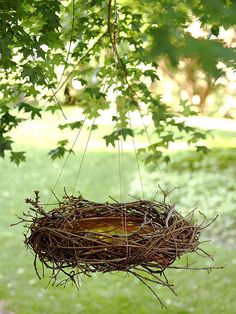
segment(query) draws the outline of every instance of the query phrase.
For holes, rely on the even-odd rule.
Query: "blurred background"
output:
[[[187,124],[209,134],[204,143],[210,150],[207,154],[195,151],[182,140],[170,144],[168,151],[171,159],[170,163],[158,162],[158,166],[150,164],[144,165],[141,157],[138,167],[135,150],[148,145],[148,139],[144,133],[136,132],[135,147],[132,138],[123,143],[121,161],[117,149],[111,146],[106,147],[103,137],[112,130],[112,118],[114,108],[103,112],[97,121],[98,128],[89,136],[89,123],[85,125],[76,143],[74,150],[65,164],[65,158],[52,161],[47,154],[58,141],[68,138],[70,148],[78,132],[67,128],[58,129],[58,125],[77,120],[81,115],[81,110],[78,106],[83,93],[81,82],[72,76],[60,91],[58,97],[68,120],[66,122],[60,112],[53,115],[48,111],[43,115],[43,119],[26,120],[10,132],[16,150],[27,152],[27,160],[18,167],[6,160],[0,158],[0,314],[96,314],[147,314],[156,313],[179,314],[194,313],[198,314],[219,313],[231,314],[236,312],[236,158],[236,72],[219,62],[217,67],[225,74],[212,83],[212,77],[199,64],[195,57],[185,57],[174,67],[164,55],[158,59],[158,81],[142,80],[175,113],[179,111],[179,104],[187,104],[189,108],[199,114],[183,117]],[[213,260],[194,255],[189,257],[196,267],[222,266],[225,268],[211,271],[166,270],[170,282],[174,284],[177,297],[164,287],[151,286],[169,309],[162,310],[158,301],[152,293],[135,278],[124,273],[104,274],[94,274],[90,277],[81,277],[79,292],[74,286],[59,287],[48,285],[50,273],[45,270],[45,278],[38,280],[33,266],[34,258],[32,252],[27,251],[23,243],[25,230],[23,225],[10,226],[18,221],[16,215],[21,216],[28,209],[25,203],[25,198],[34,197],[34,191],[39,189],[42,202],[47,203],[53,188],[58,198],[63,197],[64,187],[70,194],[75,189],[75,193],[81,192],[84,198],[100,202],[110,201],[109,196],[120,201],[120,181],[122,186],[122,200],[131,200],[142,195],[140,180],[139,166],[146,198],[159,200],[163,197],[157,185],[171,189],[177,188],[169,196],[169,202],[176,204],[176,209],[184,215],[196,207],[196,221],[202,221],[198,210],[206,216],[209,222],[218,214],[218,219],[202,234],[203,248],[212,256]],[[235,48],[236,31],[232,27],[226,30],[220,28],[217,41],[224,40],[225,45]],[[197,20],[191,23],[188,30],[195,39],[208,36],[209,30],[202,28]],[[142,130],[142,123],[133,111],[132,116],[133,126],[138,130]],[[95,86],[94,73],[89,73],[88,85]],[[184,256],[175,265],[183,265],[186,261]],[[58,77],[64,72],[63,67],[58,67]],[[65,165],[65,167],[57,184],[58,176]],[[150,122],[150,117],[146,115],[146,124]],[[114,94],[106,95],[111,101]],[[88,140],[88,146],[84,159],[83,157]]]

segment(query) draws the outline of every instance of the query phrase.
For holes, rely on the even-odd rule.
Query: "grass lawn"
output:
[[[1,179],[0,184],[0,212],[1,216],[0,225],[0,300],[6,300],[8,308],[18,314],[111,314],[127,314],[131,313],[144,314],[162,313],[172,314],[199,313],[231,314],[236,312],[236,249],[227,242],[215,240],[211,243],[205,244],[205,248],[214,255],[215,259],[213,263],[196,255],[197,266],[226,265],[223,270],[216,270],[209,273],[203,272],[168,270],[167,274],[169,278],[175,285],[178,298],[162,287],[155,286],[155,290],[167,306],[168,310],[161,310],[158,302],[152,294],[135,278],[121,273],[109,274],[97,274],[89,278],[82,278],[80,292],[71,286],[45,288],[48,282],[47,273],[45,279],[38,280],[33,268],[33,257],[30,252],[26,252],[23,242],[23,226],[10,227],[10,224],[16,222],[15,214],[21,214],[26,209],[24,198],[33,196],[33,190],[38,189],[41,193],[42,201],[48,201],[50,189],[54,185],[64,160],[52,163],[46,155],[48,148],[35,149],[31,143],[27,164],[23,164],[18,168],[6,161],[0,160]],[[231,186],[236,177],[235,166],[232,161],[232,151],[227,150],[227,154],[215,152],[208,160],[183,153],[176,155],[175,163],[167,174],[167,181],[179,182],[186,187],[191,178],[195,178],[195,184],[189,185],[189,191],[198,187],[197,194],[203,194],[209,204],[214,203],[212,192],[218,181],[221,185],[221,199],[226,198],[229,187],[225,181],[228,176],[232,194],[235,188]],[[87,154],[76,189],[81,191],[85,198],[100,201],[108,201],[108,194],[119,200],[119,182],[118,157],[114,152],[91,151]],[[75,180],[75,175],[79,167],[81,154],[71,157],[69,162],[56,188],[56,195],[61,196],[65,186],[70,194]],[[123,189],[127,194],[131,191],[138,191],[139,187],[136,178],[136,166],[133,154],[125,153],[123,163],[124,171]],[[147,188],[151,190],[151,183],[158,179],[149,172],[145,174]],[[233,198],[228,198],[226,212],[233,213]],[[204,178],[213,180],[210,193],[204,192],[211,181],[204,182]],[[196,196],[193,192],[187,196],[189,202],[196,200]],[[177,199],[183,206],[184,195]],[[202,180],[196,181],[200,175]],[[223,204],[220,212],[224,212]],[[163,171],[167,172],[164,166]]]

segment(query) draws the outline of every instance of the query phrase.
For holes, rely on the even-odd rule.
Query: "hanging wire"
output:
[[[120,115],[116,100],[117,100],[117,96],[118,90],[117,92],[118,82],[118,69],[117,50],[117,46],[118,24],[118,20],[117,5],[116,0],[114,0],[114,20],[112,32],[113,34],[113,38],[111,35],[111,28],[109,34],[110,34],[110,38],[112,45],[115,64],[115,79],[116,83],[115,96],[115,100],[117,116],[119,117]],[[122,174],[124,169],[123,164],[123,149],[122,138],[122,134],[117,123],[118,142],[117,146],[118,150],[118,166],[119,176],[120,198],[120,202],[124,202],[123,189],[124,184],[123,180],[123,176]],[[111,2],[113,1],[110,1],[108,7],[108,30],[111,24]]]
[[[122,202],[124,197],[123,194],[124,184],[124,180],[123,176],[124,170],[123,147],[122,134],[117,133],[121,136],[120,137],[118,142],[119,168],[120,195],[120,201]],[[116,79],[117,81],[117,76],[119,61],[119,55],[117,49],[118,22],[117,4],[116,0],[114,0],[114,23],[112,43],[115,58],[116,66]],[[141,172],[137,154],[137,150],[135,140],[136,139],[132,138],[135,154],[136,161],[139,175],[140,183],[141,188],[143,197],[144,197],[144,191]],[[91,135],[91,129],[89,135],[87,142],[83,155],[79,169],[76,181],[74,186],[73,193],[75,188],[81,172],[82,166],[85,156]],[[138,111],[149,143],[151,146],[151,139],[141,113],[140,107],[138,105]],[[75,68],[84,57],[83,55],[74,67],[72,71],[68,75],[64,82],[57,88],[56,94],[63,86],[72,74]],[[71,153],[70,151],[57,180],[53,188],[54,191],[68,160]],[[167,190],[167,185],[163,174],[159,164],[156,157],[155,162],[159,170],[162,179]],[[130,114],[128,111],[129,122],[132,132],[133,130],[132,124]],[[77,133],[76,139],[73,145],[73,148],[79,136],[81,130]],[[86,55],[93,47],[93,46],[87,51]],[[73,13],[74,11],[74,3],[73,5]],[[110,26],[110,19],[108,23]],[[67,61],[68,59],[69,53],[67,56]],[[93,105],[89,105],[90,108]],[[74,23],[72,21],[72,26]],[[118,115],[120,113],[117,111]],[[66,64],[64,68],[65,70]],[[62,81],[62,77],[60,81]],[[71,36],[72,39],[72,33]],[[72,29],[73,31],[73,26]]]
[[[85,147],[79,167],[76,177],[75,182],[73,188],[72,194],[74,193],[77,183],[80,177],[81,172],[83,164],[87,150],[90,140],[94,125],[95,125],[96,117],[94,117],[92,124],[90,127],[89,135],[88,136]],[[104,93],[106,89],[107,79],[107,77],[105,77],[105,79],[102,92]],[[84,121],[84,123],[87,117],[89,115],[87,114]],[[92,107],[92,105],[87,106],[90,107]]]
[[[120,198],[120,202],[123,202],[124,200],[123,189],[124,185],[123,178],[123,172],[124,168],[123,163],[123,153],[122,136],[122,132],[119,128],[118,121],[117,123],[117,127],[118,139],[117,143],[118,155],[118,163],[119,181],[119,188]],[[120,115],[117,103],[117,96],[118,90],[117,92],[118,83],[117,72],[118,74],[117,61],[115,58],[115,79],[116,81],[115,98],[116,111],[118,118]]]
[[[70,53],[72,44],[73,35],[75,24],[75,0],[72,0],[72,27],[70,40],[69,42],[69,46],[66,59],[64,66],[63,72],[55,91],[51,88],[50,88],[53,94],[53,98],[55,99],[57,104],[60,109],[62,109],[60,104],[59,101],[56,96],[61,89],[65,86],[71,76],[73,75],[74,71],[83,60],[85,58],[89,55],[89,54],[100,41],[107,33],[108,32],[104,32],[97,40],[84,54],[76,63],[72,68],[72,69],[68,74],[63,82],[62,81],[65,74],[66,66],[68,63]],[[44,108],[49,101],[49,99],[47,99],[42,106]],[[39,100],[38,102],[40,102],[46,96],[42,96]],[[65,118],[65,115],[63,111],[63,115]]]
[[[118,74],[118,65],[120,61],[119,55],[117,49],[117,39],[119,26],[118,23],[118,18],[117,5],[116,0],[114,0],[114,14],[113,33],[113,37],[112,39],[110,26],[111,8],[111,0],[109,1],[108,10],[108,28],[110,36],[110,40],[112,45],[115,62],[115,66],[116,90],[116,101],[117,99]],[[120,203],[124,202],[124,197],[123,193],[124,187],[124,179],[123,175],[124,171],[124,152],[123,147],[122,132],[119,128],[117,122],[118,142],[118,151],[119,169],[119,173],[120,195]],[[128,234],[127,227],[127,209],[125,204],[124,206],[124,211],[122,211],[122,228],[123,228],[126,239],[126,256],[127,260],[128,260],[130,253]],[[120,112],[119,111],[116,102],[116,105],[117,115],[120,116]]]
[[[83,164],[87,150],[90,140],[92,131],[93,131],[93,127],[95,124],[96,116],[93,120],[93,122],[90,128],[89,134],[86,142],[85,148],[83,152],[82,158],[79,166],[79,169],[76,176],[75,182],[73,187],[72,194],[74,193],[76,186],[80,176]]]
[[[59,82],[58,83],[56,91],[53,94],[55,98],[55,96],[65,84],[73,73],[74,70],[86,55],[92,50],[94,46],[97,42],[88,50],[84,56],[83,55],[74,66],[72,70],[67,76],[63,83],[61,84],[64,74],[65,74],[66,66],[68,63],[71,48],[73,36],[75,21],[75,0],[72,0],[72,27],[69,45],[66,60],[63,71],[62,75]],[[75,146],[77,142],[81,132],[86,120],[87,120],[88,114],[86,114],[78,131],[71,147],[68,152],[67,156],[63,164],[55,183],[51,191],[47,204],[48,205],[53,194],[56,198],[55,194],[55,190],[61,177],[63,172],[70,157],[73,152]],[[79,168],[79,169],[75,182],[73,189],[73,194],[81,172],[82,166],[85,156],[89,142],[91,136],[92,128],[95,122],[95,118],[94,120],[90,130],[88,139],[86,145]],[[106,83],[105,79],[104,90],[105,90]],[[47,102],[43,105],[45,106],[48,101],[47,99]],[[87,107],[92,107],[92,104]]]
[[[110,11],[111,13],[111,4],[112,0],[109,0],[108,9],[108,28],[110,36],[110,40],[112,44],[114,53],[115,53],[116,57],[117,63],[124,74],[124,78],[125,82],[134,95],[137,96],[137,94],[130,85],[127,76],[128,76],[127,71],[121,59],[116,45],[117,33],[114,33],[114,40],[112,39],[111,32],[110,22],[111,16]],[[148,132],[147,127],[143,119],[143,118],[139,104],[137,104],[137,108],[142,122],[143,126],[145,132],[150,146],[152,145],[151,138]],[[161,177],[162,180],[166,190],[168,190],[166,181],[164,177],[163,173],[156,156],[154,156],[154,161],[160,173]],[[117,9],[115,15],[116,20],[118,19],[117,14]],[[116,0],[114,0],[114,6],[116,9]],[[118,28],[118,25],[116,25],[116,28]]]
[[[142,115],[139,105],[138,108],[139,113],[143,126],[144,129],[150,146],[152,145],[151,138],[149,133],[147,129],[148,127],[146,125],[142,116]],[[154,160],[157,167],[160,173],[161,177],[166,189],[167,189],[167,183],[165,179],[161,168],[158,161],[157,157],[155,155],[155,159]]]
[[[75,146],[77,142],[83,127],[87,118],[88,114],[86,114],[78,131],[71,147],[68,152],[67,156],[63,164],[58,176],[54,185],[51,191],[49,198],[47,202],[47,206],[48,205],[50,201],[52,196],[55,192],[55,190],[58,184],[63,172],[70,157],[73,152]]]
[[[124,164],[123,153],[124,155],[122,140],[121,136],[122,136],[120,131],[118,127],[118,132],[120,139],[119,137],[117,145],[118,149],[118,162],[119,178],[120,196],[120,202],[124,202],[124,180],[123,176],[124,170]]]
[[[117,74],[118,70],[119,60],[117,48],[118,19],[117,6],[116,0],[114,0],[114,24],[112,43],[114,53],[115,57],[116,67],[116,80],[117,78]],[[123,149],[122,134],[117,133],[121,136],[120,137],[118,143],[119,167],[120,189],[120,199],[122,202],[123,198],[124,179],[123,176],[124,168]],[[141,188],[143,196],[144,198],[144,191],[141,173],[139,162],[138,160],[136,144],[133,137],[133,143],[135,154],[136,161],[139,175]],[[82,158],[76,180],[74,186],[73,193],[75,188],[81,172],[82,166],[85,156],[91,135],[92,128],[91,127],[89,134],[85,149]],[[144,129],[148,139],[150,146],[151,144],[151,139],[141,113],[140,107],[138,105],[138,109],[143,125]],[[70,151],[60,173],[56,182],[53,188],[54,191],[56,187],[64,169],[71,153]],[[84,56],[82,56],[78,63],[74,67],[65,80],[56,92],[62,87],[72,74],[74,69],[78,64]],[[160,172],[163,181],[166,187],[167,187],[162,171],[156,158],[155,157],[155,162]],[[132,131],[133,129],[129,111],[128,113],[129,123]],[[80,129],[72,146],[73,148],[79,136],[81,129]],[[87,51],[86,55],[93,47],[93,46]],[[110,19],[107,24],[110,25]],[[93,121],[93,125],[94,123],[96,121]],[[108,2],[111,4],[111,1]],[[84,121],[85,123],[86,116]],[[110,10],[109,13],[110,15]]]
[[[127,72],[123,65],[118,52],[116,49],[114,49],[115,51],[119,66],[124,73],[124,78],[126,83],[133,93],[137,96],[137,95],[136,91],[133,90],[128,81],[127,76]],[[151,145],[152,145],[151,139],[147,129],[148,128],[145,124],[141,111],[139,104],[138,103],[137,107],[145,132],[150,146]],[[167,191],[167,184],[165,179],[163,173],[156,156],[155,157],[154,161],[159,171],[164,185]],[[133,27],[135,27],[138,32],[140,30],[135,26]],[[114,0],[115,5],[116,7],[116,0]],[[111,0],[110,1],[111,3]]]
[[[151,137],[148,131],[148,127],[145,123],[143,117],[139,104],[137,104],[137,110],[138,110],[141,122],[150,146],[152,145]],[[163,172],[159,164],[158,160],[156,156],[154,156],[154,161],[160,173],[160,175],[161,177],[166,190],[168,189],[166,180],[165,180]],[[125,81],[128,86],[133,93],[134,95],[138,97],[136,91],[133,90],[128,81],[127,76],[126,78],[127,73],[126,72],[124,73],[125,77]],[[120,67],[123,71],[123,67],[121,66]],[[125,52],[123,48],[122,47],[123,52]]]
[[[139,114],[143,127],[144,130],[150,146],[152,145],[152,143],[150,135],[148,131],[148,127],[145,123],[143,117],[139,104],[137,104],[137,109],[139,113]],[[166,180],[165,180],[163,172],[159,164],[158,160],[156,156],[154,156],[154,162],[156,165],[158,169],[162,180],[165,187],[166,191],[168,191],[168,188]],[[137,96],[137,94],[132,88],[130,85],[126,76],[126,71],[125,74],[125,82],[126,82],[128,86],[134,94],[135,95]],[[123,67],[121,66],[120,67],[123,71]]]
[[[141,190],[142,192],[142,196],[144,200],[145,198],[145,196],[143,182],[141,173],[141,169],[138,157],[137,148],[135,141],[134,133],[134,129],[133,129],[130,113],[128,110],[128,114],[129,124],[132,131],[133,137],[132,135],[132,140],[134,149],[136,162],[139,176]]]

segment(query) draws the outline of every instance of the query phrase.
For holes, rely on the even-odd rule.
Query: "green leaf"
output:
[[[66,139],[58,141],[57,145],[60,146],[64,147],[65,146],[70,142]]]
[[[202,132],[197,130],[193,128],[192,130],[193,132],[191,136],[191,137],[188,142],[191,143],[197,143],[198,141],[206,138],[207,133]]]
[[[171,161],[170,156],[167,155],[163,157],[164,162],[168,163],[167,164]]]
[[[174,38],[175,32],[173,28],[170,23],[167,27],[167,25],[152,29],[152,27],[149,31],[149,33],[153,39],[153,40],[150,52],[150,57],[153,58],[157,56],[168,56],[172,64],[172,65],[176,66],[178,63],[179,53],[178,46],[174,44]]]
[[[10,131],[12,128],[16,128],[17,127],[19,123],[23,121],[23,119],[19,118],[18,118],[15,116],[10,114],[8,110],[6,110],[4,114],[0,117],[0,128],[2,128],[6,130],[6,131]]]
[[[185,42],[185,46],[181,50],[181,54],[186,57],[197,58],[198,62],[204,70],[212,77],[216,79],[223,75],[222,70],[217,67],[219,61],[224,62],[228,67],[234,66],[236,57],[236,53],[235,49],[226,47],[222,43],[211,40],[208,40],[200,38],[194,38],[190,36],[186,36]]]
[[[191,104],[187,101],[189,100],[184,100],[186,101],[181,101],[180,104],[181,107],[183,108],[182,115],[188,117],[188,116],[192,116],[197,115],[197,112],[193,110],[192,111]]]
[[[219,30],[220,32],[219,26],[215,25],[214,24],[211,28],[211,32],[214,36],[218,37],[219,35]]]
[[[207,146],[202,145],[198,145],[196,146],[197,152],[201,152],[205,154],[206,154],[211,150],[206,147]]]
[[[41,114],[42,110],[41,108],[37,108],[27,103],[21,102],[23,103],[18,104],[18,110],[20,111],[22,110],[27,113],[30,113],[31,117],[31,119],[34,119],[36,115],[37,116],[40,118],[41,118]]]
[[[45,110],[45,111],[49,111],[53,114],[58,110],[60,110],[60,107],[57,105],[52,105],[48,106]]]
[[[110,134],[103,137],[105,139],[106,145],[107,146],[111,145],[110,144],[115,147],[115,141],[119,140],[119,136],[117,132],[118,131],[115,131]]]
[[[74,152],[70,149],[68,149],[67,150],[66,145],[69,143],[67,139],[63,140],[58,141],[57,146],[57,148],[50,150],[48,154],[52,159],[53,160],[64,157],[65,153],[67,152],[71,153]]]
[[[168,145],[169,142],[174,142],[174,134],[175,133],[171,132],[166,133],[168,134],[162,135],[159,137],[161,138],[163,143],[167,145]]]
[[[163,152],[159,151],[155,150],[157,151],[153,151],[151,155],[150,153],[145,159],[145,164],[154,163],[155,165],[162,156],[163,156]]]
[[[153,83],[155,80],[160,80],[157,74],[156,75],[156,70],[147,70],[143,72],[144,75],[150,77]]]
[[[70,123],[62,124],[58,126],[60,130],[61,129],[70,128],[72,130],[76,129],[80,129],[82,126],[84,122],[83,120],[79,121],[78,121]]]
[[[38,84],[45,85],[46,83],[45,78],[43,74],[41,68],[40,70],[39,66],[31,67],[27,65],[24,65],[23,68],[23,70],[21,74],[23,78],[25,77],[29,77],[30,82],[34,85],[36,83],[40,83]]]
[[[119,118],[116,116],[112,116],[112,121],[116,121],[115,122],[119,121]]]
[[[10,159],[12,163],[13,161],[18,167],[20,163],[25,161],[26,160],[25,153],[24,151],[19,152],[15,152],[11,151]]]
[[[133,130],[132,130],[128,128],[123,128],[118,131],[122,136],[125,141],[127,137],[128,136],[134,137],[134,134]]]
[[[13,142],[9,136],[5,136],[5,137],[0,134],[0,157],[4,158],[5,156],[5,151],[8,151],[12,149],[11,145],[12,145]]]
[[[110,145],[110,144],[115,147],[115,141],[118,141],[121,136],[122,136],[125,141],[127,138],[127,136],[129,136],[133,137],[134,135],[134,131],[128,128],[121,128],[118,130],[116,130],[112,132],[112,133],[103,137],[104,138],[106,142],[106,146]]]
[[[62,158],[66,152],[67,151],[64,147],[61,146],[57,147],[57,148],[50,151],[49,151],[48,155],[49,153],[49,155],[52,159],[53,160],[60,158]]]
[[[93,131],[97,129],[98,129],[98,125],[93,124],[91,127],[88,128],[91,129]]]

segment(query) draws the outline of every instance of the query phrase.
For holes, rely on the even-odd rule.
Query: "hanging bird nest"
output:
[[[59,203],[57,207],[47,213],[40,203],[39,192],[35,191],[36,196],[35,200],[29,199],[25,201],[31,205],[30,211],[21,219],[26,225],[28,231],[25,237],[25,245],[34,251],[35,257],[35,269],[39,276],[36,264],[37,257],[45,267],[52,269],[52,278],[56,280],[59,273],[63,273],[67,276],[63,283],[69,280],[76,282],[76,275],[81,274],[88,275],[95,272],[102,272],[123,271],[134,275],[140,280],[158,297],[148,283],[153,282],[169,287],[174,292],[165,275],[164,270],[171,267],[172,263],[183,254],[199,250],[199,238],[203,225],[193,225],[193,212],[185,218],[175,211],[174,207],[163,202],[154,202],[146,200],[138,200],[127,203],[98,203],[85,200],[82,196],[76,197],[65,194],[63,201]]]

